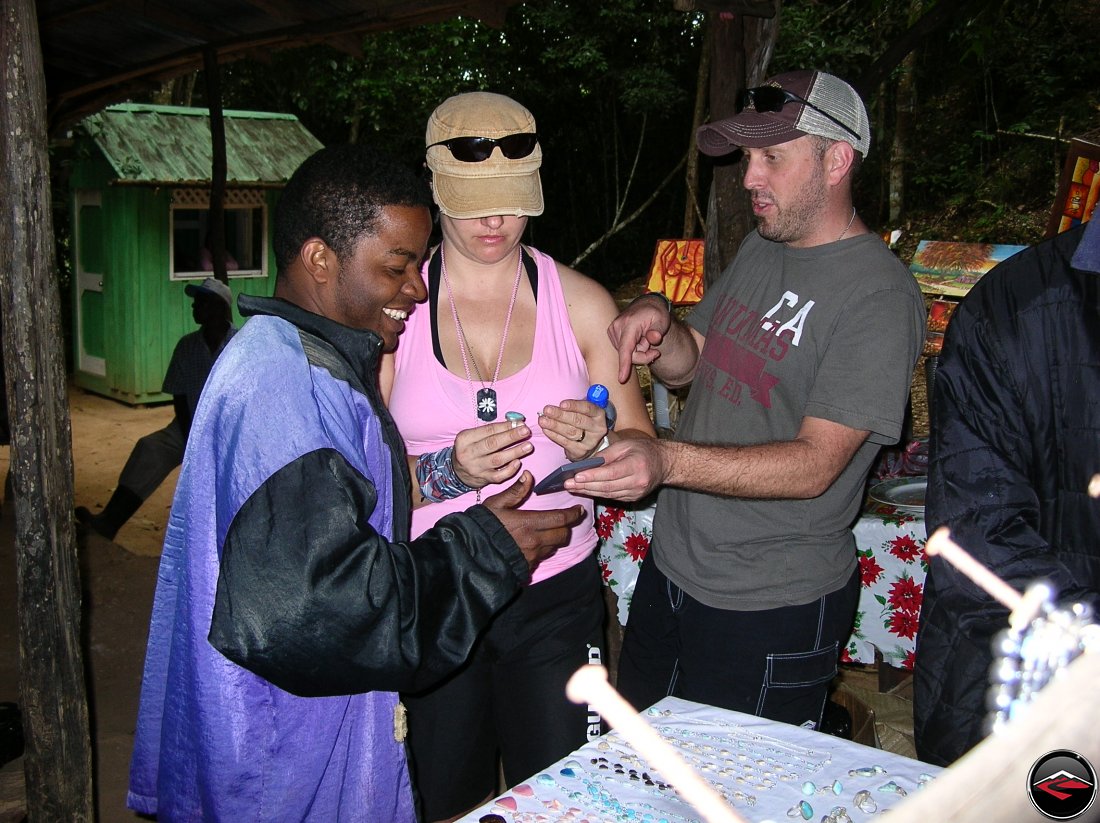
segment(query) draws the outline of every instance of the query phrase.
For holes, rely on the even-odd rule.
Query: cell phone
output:
[[[586,469],[596,467],[604,464],[604,458],[596,456],[578,461],[567,463],[560,466],[540,481],[534,488],[534,493],[538,495],[562,491],[566,480],[572,478],[579,472]]]

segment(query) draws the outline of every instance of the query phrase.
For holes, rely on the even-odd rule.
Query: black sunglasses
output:
[[[498,138],[493,138],[474,136],[457,137],[431,144],[426,148],[430,149],[435,146],[445,146],[456,160],[473,163],[481,162],[489,158],[495,148],[499,147],[504,157],[510,159],[519,159],[529,156],[538,144],[538,135],[534,133],[517,133]]]
[[[738,114],[750,105],[758,112],[768,112],[779,113],[787,103],[792,102],[800,103],[814,110],[852,135],[857,142],[861,141],[860,135],[850,127],[819,107],[799,96],[785,89],[775,86],[763,86],[742,90],[738,98]]]

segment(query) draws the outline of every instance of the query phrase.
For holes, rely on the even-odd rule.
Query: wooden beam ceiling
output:
[[[212,47],[220,62],[291,47],[327,43],[346,53],[360,54],[362,38],[370,33],[425,24],[464,15],[494,26],[502,25],[508,8],[521,0],[313,0],[189,0],[184,4],[162,0],[39,0],[37,7],[47,87],[49,131],[55,133],[69,123],[106,106],[154,88],[164,82],[202,68],[204,51]]]

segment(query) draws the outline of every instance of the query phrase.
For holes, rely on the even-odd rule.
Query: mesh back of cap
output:
[[[814,80],[813,86],[806,98],[810,102],[848,126],[858,135],[859,139],[814,109],[804,105],[796,127],[805,132],[830,139],[849,142],[865,157],[870,147],[870,127],[865,107],[861,99],[852,87],[835,76],[819,71]]]

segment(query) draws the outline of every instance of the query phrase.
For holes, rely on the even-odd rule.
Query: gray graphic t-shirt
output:
[[[811,500],[726,498],[671,488],[660,491],[654,529],[656,563],[663,573],[698,601],[716,608],[756,610],[808,603],[842,586],[857,563],[850,526],[857,517],[867,474],[880,446],[898,441],[913,371],[924,334],[924,304],[914,277],[876,235],[865,235],[813,248],[797,249],[763,239],[755,231],[747,237],[735,259],[686,321],[707,338],[676,437],[683,441],[745,445],[794,439],[806,415],[871,432],[846,469],[825,493]]]

